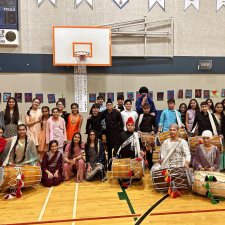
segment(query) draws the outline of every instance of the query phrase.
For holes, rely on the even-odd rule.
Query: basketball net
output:
[[[75,55],[76,63],[79,65],[74,67],[74,82],[75,100],[75,104],[76,102],[79,106],[79,111],[82,112],[87,112],[87,74],[86,61],[86,57],[90,55],[90,53],[89,52],[81,51],[76,51],[78,52],[74,52],[74,57]]]

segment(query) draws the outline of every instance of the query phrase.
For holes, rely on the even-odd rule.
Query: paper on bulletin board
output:
[[[87,112],[87,75],[85,74],[74,74],[74,84],[75,100],[75,104],[76,102],[79,106],[79,112]]]

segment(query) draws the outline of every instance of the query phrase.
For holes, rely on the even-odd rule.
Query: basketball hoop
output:
[[[85,74],[87,73],[86,68],[86,59],[90,54],[89,52],[83,51],[77,51],[73,53],[75,54],[74,55],[76,59],[78,65],[77,69],[77,73],[81,74]]]

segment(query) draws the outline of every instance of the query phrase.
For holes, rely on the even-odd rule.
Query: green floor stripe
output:
[[[130,201],[128,196],[125,190],[125,189],[122,188],[122,184],[121,180],[118,179],[120,185],[122,190],[122,192],[118,192],[118,196],[120,200],[126,200],[130,210],[132,214],[135,214],[135,212]],[[134,221],[138,220],[137,219],[137,217],[134,217]]]

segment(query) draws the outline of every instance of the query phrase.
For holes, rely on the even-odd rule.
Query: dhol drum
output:
[[[202,136],[197,136],[195,137],[190,137],[188,140],[189,147],[190,149],[191,155],[195,155],[195,151],[198,145],[199,145],[199,141],[200,141],[204,140],[202,138]],[[220,136],[213,136],[213,138],[211,142],[213,145],[217,146],[217,147],[221,154],[223,150],[222,139],[221,140]]]
[[[42,175],[41,168],[37,166],[29,166],[25,165],[27,166],[15,166],[17,167],[8,166],[0,167],[0,188],[16,188],[18,183],[17,176],[23,174],[24,176],[24,178],[22,179],[24,183],[23,187],[27,187],[37,185],[40,183]]]
[[[165,131],[167,132],[164,132],[160,134],[157,136],[160,143],[162,146],[162,144],[166,139],[170,138],[170,134],[169,131]],[[185,129],[183,128],[179,128],[178,134],[178,138],[179,137],[186,140],[186,141],[188,140],[187,136],[188,137]]]
[[[143,160],[139,161],[135,159],[126,158],[124,159],[117,159],[113,160],[112,167],[112,173],[114,178],[122,179],[139,178],[144,177],[145,173],[145,165]],[[134,172],[133,173],[133,175],[131,177],[129,174],[130,171]]]
[[[169,176],[171,180],[171,182],[167,182],[165,181],[166,175],[162,175],[162,171],[165,170],[165,169],[156,170],[152,172],[152,180],[155,190],[159,192],[164,192],[168,191],[169,188],[174,186],[179,189],[188,190],[191,186],[192,182],[191,181],[191,176],[190,171],[185,168],[181,167],[177,168],[167,168],[166,170],[169,172]]]
[[[156,147],[156,145],[155,140],[156,140],[154,135],[152,135],[149,133],[141,133],[141,137],[142,145],[145,146],[147,151],[155,151]]]
[[[192,186],[192,189],[193,193],[206,196],[206,192],[209,190],[205,188],[207,182],[209,183],[210,187],[210,192],[212,193],[213,197],[220,197],[225,198],[225,174],[219,172],[205,171],[195,171],[194,174],[194,178]],[[209,176],[213,176],[215,177],[217,181],[205,181],[206,176],[211,177]]]

